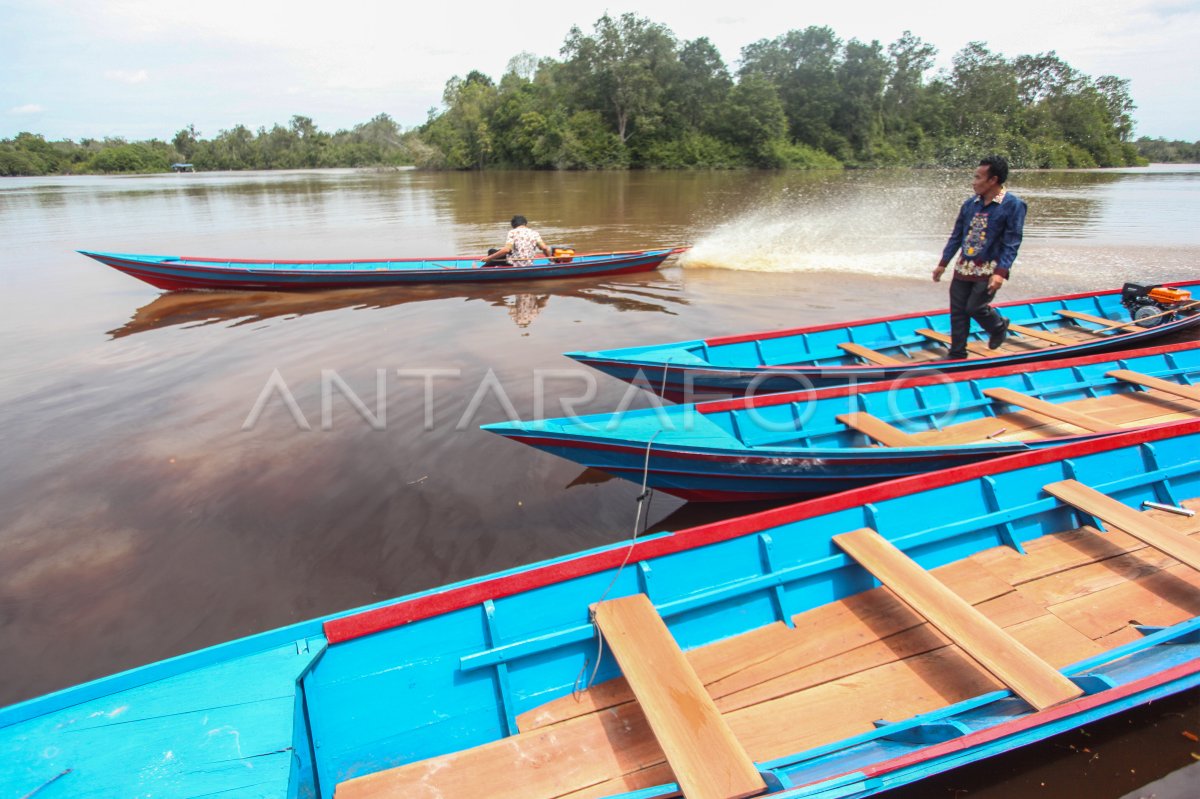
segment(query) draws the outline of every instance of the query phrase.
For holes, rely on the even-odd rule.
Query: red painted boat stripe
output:
[[[1200,670],[1200,660],[1194,660],[1175,667],[1105,691],[1087,696],[992,727],[935,745],[858,770],[867,777],[877,776],[957,751],[963,750],[1101,706],[1139,692],[1195,673]]]
[[[1169,353],[1196,348],[1197,342],[1190,341],[1133,350],[1093,354],[1035,364],[1022,363],[947,374],[937,374],[886,381],[847,385],[820,389],[767,394],[759,396],[702,402],[696,405],[696,411],[706,414],[743,409],[765,407],[811,400],[836,398],[853,394],[866,394],[941,383],[964,382],[968,380],[1028,372],[1088,365],[1099,362]]]
[[[706,525],[635,544],[628,556],[632,561],[653,558],[727,540],[755,531],[920,491],[1077,456],[1200,431],[1200,419],[1122,433],[1111,436],[1024,453],[890,481]],[[626,559],[627,548],[621,547],[506,575],[356,613],[326,622],[323,628],[330,645],[502,597],[616,567]]]
[[[726,344],[744,343],[757,340],[764,340],[814,332],[873,324],[932,315],[943,315],[947,313],[945,307],[934,310],[845,322],[838,322],[823,325],[725,336],[706,339],[705,343],[711,346]],[[1120,289],[1107,291],[1079,293],[1027,299],[994,304],[994,307],[1005,307],[1035,303],[1059,301],[1115,295],[1120,293]],[[1162,284],[1166,286],[1189,285],[1197,285],[1198,281],[1177,281]]]

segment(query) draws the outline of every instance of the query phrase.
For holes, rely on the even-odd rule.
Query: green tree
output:
[[[854,157],[861,161],[874,161],[875,149],[882,142],[884,130],[883,109],[884,90],[888,79],[890,67],[878,40],[867,44],[852,39],[845,45],[843,57],[837,67],[838,100],[833,119],[833,128],[838,135],[848,142]]]
[[[702,37],[685,43],[680,49],[678,56],[679,64],[678,79],[667,91],[673,115],[679,118],[688,129],[710,133],[718,122],[722,107],[733,85],[733,80],[719,52],[709,39]]]
[[[620,141],[625,144],[636,132],[650,133],[659,122],[663,111],[665,89],[672,81],[677,71],[678,59],[674,34],[667,27],[627,12],[616,19],[606,14],[595,23],[593,35],[586,35],[577,27],[572,28],[561,50],[564,60],[564,75],[578,103],[583,109],[596,111],[611,122]]]
[[[838,146],[844,140],[834,132],[833,123],[839,102],[836,70],[841,51],[841,41],[829,27],[811,26],[803,30],[792,30],[772,40],[761,40],[743,48],[740,79],[756,74],[775,86],[782,101],[792,138],[807,145],[825,149]]]
[[[185,128],[179,130],[172,139],[172,143],[181,158],[185,161],[191,159],[195,152],[197,144],[200,139],[200,135],[196,130],[194,124],[190,124]]]

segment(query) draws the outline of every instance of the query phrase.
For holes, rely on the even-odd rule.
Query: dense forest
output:
[[[1190,142],[1177,140],[1172,142],[1162,138],[1153,139],[1148,137],[1141,137],[1135,143],[1139,153],[1144,159],[1154,163],[1200,163],[1200,141]]]
[[[830,168],[870,166],[964,166],[986,153],[1004,153],[1015,166],[1033,168],[1123,166],[1154,160],[1196,160],[1198,145],[1147,139],[1132,142],[1134,105],[1125,78],[1083,75],[1052,52],[1008,58],[972,41],[953,56],[950,68],[934,72],[936,49],[908,31],[891,44],[840,39],[830,28],[813,26],[742,47],[736,70],[729,67],[707,37],[681,42],[667,27],[635,14],[604,15],[589,34],[576,27],[568,33],[557,59],[518,54],[498,81],[476,70],[448,80],[441,103],[422,126],[405,131],[386,113],[348,130],[326,133],[304,116],[254,132],[240,125],[206,140],[190,125],[169,141],[50,141],[29,132],[0,142],[0,175],[165,171],[173,162],[189,162],[199,170],[217,170],[412,165],[446,169],[523,168],[548,169],[667,168]]]

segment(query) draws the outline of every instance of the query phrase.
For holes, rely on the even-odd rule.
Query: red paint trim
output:
[[[836,398],[854,394],[866,394],[943,383],[962,383],[974,379],[1089,365],[1100,362],[1178,352],[1200,347],[1200,341],[1190,341],[1131,350],[1111,351],[1065,359],[1008,365],[961,372],[894,379],[890,381],[845,385],[820,389],[768,394],[745,398],[710,401],[696,404],[696,410],[703,414],[766,407],[794,402]]]
[[[234,266],[238,264],[292,264],[299,265],[389,263],[416,263],[430,261],[482,261],[482,258],[460,255],[455,256],[412,258],[384,258],[374,259],[370,258],[327,260],[252,259],[181,256],[173,256],[184,262],[216,263]],[[650,250],[576,253],[574,258],[601,256],[640,256],[666,248],[654,248]],[[669,250],[670,254],[682,252],[689,248],[683,247]]]
[[[903,768],[977,746],[1026,730],[1078,714],[1116,701],[1150,688],[1192,675],[1200,670],[1200,658],[1120,686],[1087,696],[945,742],[933,745],[912,753],[877,763],[856,771],[869,778],[893,772]]]
[[[1066,445],[988,460],[974,464],[894,480],[715,523],[699,526],[635,544],[631,550],[623,546],[468,584],[330,620],[323,627],[331,645],[473,605],[619,566],[624,560],[642,560],[672,554],[739,537],[747,533],[921,491],[1063,459],[1200,431],[1200,419],[1143,429]]]
[[[848,447],[835,450],[840,453],[846,453],[846,457],[837,457],[830,461],[840,467],[883,462],[890,464],[924,463],[941,458],[971,458],[988,455],[982,444],[976,451],[952,450],[942,447],[925,454],[896,454],[907,452],[903,447],[887,448]],[[598,452],[611,452],[637,456],[637,463],[629,466],[611,465],[591,465],[603,471],[631,471],[642,472],[642,458],[646,449],[644,444],[603,443],[574,439],[531,437],[509,433],[503,433],[507,438],[536,448],[545,449],[550,447]],[[659,447],[652,451],[652,463],[664,460],[678,460],[723,463],[774,465],[782,458],[812,458],[804,450],[792,451],[785,455],[753,455],[751,450],[728,450],[707,452]],[[648,472],[652,474],[673,474],[722,479],[793,479],[798,475],[791,473],[733,475],[726,472],[683,472],[652,466]],[[1038,442],[1040,446],[1054,446],[1045,442],[1077,440],[1086,437],[1078,434],[1044,439]],[[1085,436],[1090,437],[1103,434],[1098,433]],[[804,474],[815,474],[807,470]]]
[[[547,275],[543,272],[564,267],[561,263],[506,269],[467,269],[442,272],[432,270],[362,271],[259,271],[201,266],[172,261],[163,263],[137,261],[92,255],[99,262],[164,290],[214,289],[255,291],[268,290],[300,291],[351,288],[378,288],[387,286],[436,284],[449,285],[460,283],[488,283],[561,280],[584,277],[608,277],[656,270],[668,256],[630,263],[628,259],[588,265],[576,264],[581,268],[571,272]],[[199,277],[175,274],[171,270],[197,270],[205,274]],[[255,279],[247,280],[234,280],[227,278],[231,273]],[[301,281],[279,279],[300,276],[311,278]],[[157,267],[168,272],[146,271],[150,267]],[[448,274],[457,275],[452,278],[437,277]]]
[[[705,343],[712,346],[778,338],[833,329],[844,328],[933,315],[941,315],[946,313],[946,307],[937,309],[847,322],[828,323],[823,325],[726,336],[706,339]],[[1035,303],[1078,299],[1120,294],[1121,289],[1104,291],[1090,292],[1017,300],[994,304],[993,307],[1005,307]],[[1162,284],[1166,286],[1200,286],[1200,281],[1177,281]]]

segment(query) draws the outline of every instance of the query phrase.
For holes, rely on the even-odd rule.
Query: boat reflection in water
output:
[[[661,281],[629,284],[600,281],[581,286],[577,283],[536,294],[513,293],[511,287],[474,286],[466,290],[432,286],[392,287],[369,289],[350,289],[294,293],[265,291],[243,292],[166,292],[139,308],[125,324],[107,332],[112,339],[169,327],[201,327],[216,324],[243,325],[276,318],[295,317],[344,309],[373,310],[413,303],[459,298],[468,301],[482,301],[494,307],[505,309],[520,328],[528,327],[553,297],[570,297],[627,311],[675,314],[671,307],[688,304],[676,287]]]

